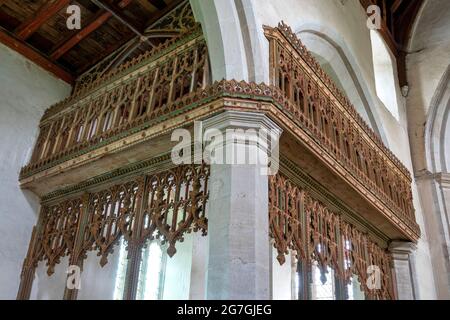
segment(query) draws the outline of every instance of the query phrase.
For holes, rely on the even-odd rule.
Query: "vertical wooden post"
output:
[[[195,48],[194,53],[194,60],[193,67],[191,75],[191,80],[189,92],[195,91],[196,87],[198,72],[197,74],[198,56],[198,48]],[[184,94],[186,94],[185,92]]]
[[[137,291],[140,263],[141,246],[135,241],[130,241],[127,246],[128,256],[128,263],[126,275],[125,286],[123,298],[125,300],[135,300]]]
[[[139,273],[141,258],[141,250],[143,246],[141,239],[141,234],[145,204],[145,194],[146,178],[142,178],[139,184],[140,189],[137,195],[137,199],[135,221],[131,239],[128,242],[127,250],[128,252],[128,263],[125,281],[125,286],[123,298],[125,300],[135,300],[137,292],[139,277]]]
[[[153,104],[154,98],[154,94],[159,77],[160,67],[157,67],[154,74],[154,77],[150,93],[149,94],[147,110],[147,115],[150,115],[153,110],[154,102]]]
[[[69,262],[69,266],[76,265],[82,270],[83,264],[82,249],[83,251],[83,244],[85,237],[86,225],[89,219],[89,194],[85,193],[82,198],[83,207],[80,215],[75,236],[74,247],[71,254]],[[65,289],[63,300],[77,300],[78,288],[69,289],[67,285],[67,279]]]
[[[176,83],[176,79],[178,62],[178,57],[177,55],[174,59],[173,63],[173,67],[170,85],[169,88],[167,103],[168,104],[174,100],[174,91]]]
[[[35,270],[37,266],[37,256],[36,256],[39,244],[39,236],[41,232],[42,228],[43,220],[43,212],[45,212],[45,208],[41,208],[37,224],[33,228],[29,246],[28,248],[27,255],[24,261],[20,278],[20,283],[18,292],[16,300],[28,300],[30,297],[33,282],[35,274]]]

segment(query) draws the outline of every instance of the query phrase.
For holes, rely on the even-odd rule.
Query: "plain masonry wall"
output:
[[[37,135],[39,121],[45,109],[52,104],[61,100],[70,93],[71,86],[62,81],[57,79],[19,54],[0,44],[0,197],[0,299],[15,299],[17,294],[23,260],[25,256],[30,238],[32,226],[36,223],[39,201],[34,195],[19,188],[18,177],[20,169],[28,160]]]

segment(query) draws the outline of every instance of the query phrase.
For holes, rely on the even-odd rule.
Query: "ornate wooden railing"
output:
[[[347,98],[336,86],[309,51],[305,47],[288,26],[281,22],[277,28],[265,27],[265,33],[270,43],[270,63],[272,84],[281,90],[288,101],[286,108],[299,124],[308,131],[309,135],[318,141],[322,147],[348,171],[362,182],[380,199],[396,212],[398,217],[412,225],[416,233],[420,233],[415,221],[414,209],[412,200],[411,181],[410,173],[405,167],[382,142],[378,135],[367,125]]]
[[[120,133],[161,115],[164,110],[174,108],[177,101],[193,92],[206,87],[209,81],[208,76],[209,69],[206,45],[199,27],[181,37],[168,41],[163,45],[132,60],[109,72],[90,83],[65,100],[49,108],[45,113],[40,124],[40,132],[29,164],[21,170],[21,177],[27,176],[35,170],[47,165],[69,154],[89,147]]]
[[[339,172],[343,177],[350,176],[363,185],[370,201],[383,206],[388,212],[384,213],[392,223],[407,225],[401,227],[410,239],[416,240],[421,233],[415,219],[412,201],[411,178],[408,171],[361,118],[347,99],[334,85],[307,50],[285,25],[281,24],[278,28],[264,28],[270,43],[273,85],[257,84],[224,80],[208,86],[208,69],[207,48],[200,29],[194,30],[182,37],[169,41],[163,47],[139,57],[119,68],[104,75],[83,90],[47,110],[40,123],[40,133],[29,165],[22,169],[20,177],[21,181],[79,156],[150,127],[157,123],[202,107],[213,101],[232,97],[249,99],[259,105],[263,102],[272,104],[319,146],[320,152],[333,160],[333,166],[340,167]],[[275,112],[270,115],[276,118],[279,113]],[[213,111],[207,110],[205,116]],[[228,104],[227,109],[234,105]]]
[[[95,250],[101,258],[100,263],[103,267],[108,261],[108,257],[123,236],[127,244],[129,264],[138,268],[127,276],[130,284],[124,297],[130,299],[134,296],[132,283],[136,283],[141,251],[147,241],[157,239],[163,244],[168,243],[167,254],[172,257],[176,252],[176,243],[182,241],[186,233],[199,231],[205,236],[207,232],[206,204],[209,195],[208,190],[209,167],[205,165],[194,165],[190,166],[181,166],[155,174],[143,175],[102,190],[90,193],[86,192],[79,196],[43,205],[37,224],[34,228],[27,256],[24,262],[18,299],[29,299],[35,271],[39,261],[45,261],[48,268],[47,274],[51,275],[62,257],[68,256],[72,265],[77,265],[81,267],[88,251]],[[73,299],[77,293],[69,290],[66,294],[66,298]]]
[[[274,241],[274,245],[278,253],[277,259],[282,265],[285,261],[285,257],[292,249],[298,259],[303,262],[305,266],[310,266],[315,260],[321,270],[325,270],[329,267],[334,270],[334,274],[346,284],[356,275],[363,291],[368,299],[386,299],[391,300],[395,298],[391,268],[391,258],[388,252],[371,239],[368,235],[360,231],[353,225],[345,220],[344,216],[335,213],[325,205],[313,197],[311,193],[297,186],[280,173],[275,176],[271,176],[269,182],[269,220],[270,234]],[[369,266],[379,271],[379,285],[367,280],[371,270],[367,271]]]

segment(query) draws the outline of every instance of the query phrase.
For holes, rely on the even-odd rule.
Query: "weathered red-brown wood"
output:
[[[81,41],[94,31],[103,25],[108,19],[112,17],[112,13],[108,12],[109,11],[101,10],[88,25],[79,31],[79,32],[72,36],[60,46],[54,50],[50,56],[52,60],[56,60],[59,58]],[[124,8],[132,2],[132,0],[122,0],[117,7]]]
[[[16,29],[15,33],[17,37],[22,40],[26,40],[29,37],[36,31],[49,19],[59,11],[70,3],[70,0],[58,0],[46,3],[37,11],[35,15],[26,20]]]

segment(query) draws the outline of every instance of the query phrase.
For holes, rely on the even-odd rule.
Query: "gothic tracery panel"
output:
[[[390,255],[376,243],[366,234],[359,230],[321,202],[313,197],[311,193],[294,184],[282,174],[278,174],[269,178],[269,221],[270,235],[274,240],[274,246],[278,253],[277,259],[282,265],[285,261],[285,257],[291,249],[296,251],[298,259],[305,265],[311,266],[315,262],[320,270],[325,273],[333,269],[333,275],[339,278],[346,284],[350,283],[352,277],[357,276],[362,290],[369,299],[394,299],[392,278],[390,267]],[[368,266],[376,267],[381,279],[379,285],[368,286]],[[298,239],[307,239],[306,242],[299,242]]]
[[[128,181],[111,186],[99,191],[84,193],[83,197],[59,201],[58,204],[44,205],[41,211],[38,225],[35,227],[22,274],[22,284],[18,297],[27,297],[31,288],[31,284],[38,261],[46,261],[49,276],[54,272],[54,268],[63,256],[70,256],[71,263],[82,265],[88,251],[95,251],[100,258],[100,265],[104,266],[108,261],[108,257],[115,249],[121,238],[125,241],[130,259],[152,240],[158,239],[161,244],[168,244],[167,254],[172,257],[176,252],[176,244],[183,241],[186,233],[199,232],[206,236],[208,227],[206,213],[206,205],[209,195],[208,189],[209,167],[203,163],[202,165],[184,165],[157,173],[142,175]]]

